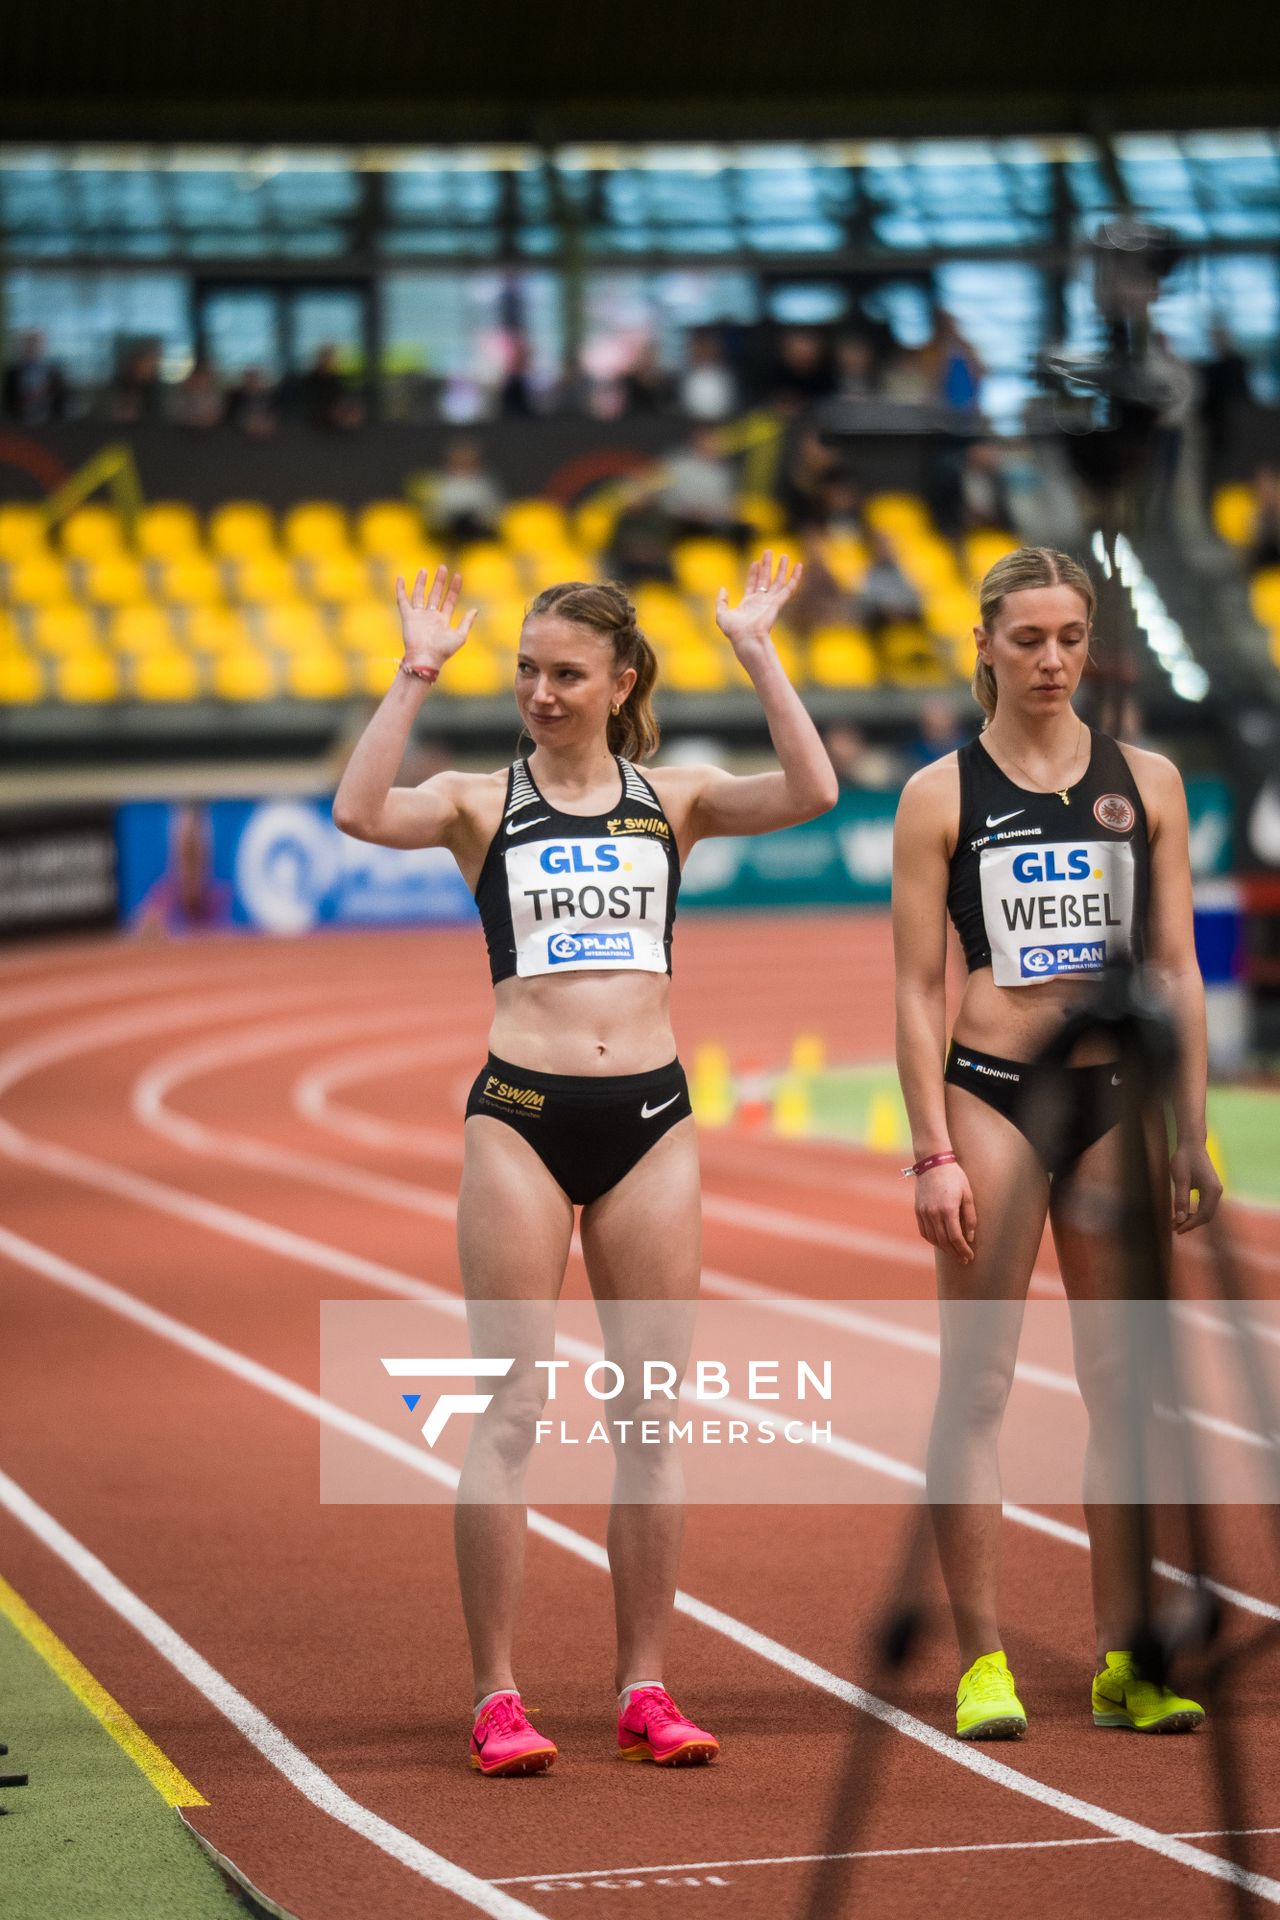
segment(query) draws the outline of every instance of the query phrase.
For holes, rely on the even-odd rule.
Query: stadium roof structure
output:
[[[1154,21],[1148,9],[1093,0],[1037,11],[1009,0],[962,8],[952,0],[917,0],[909,10],[817,0],[781,15],[675,0],[585,9],[556,0],[496,0],[474,9],[385,0],[363,14],[346,0],[130,0],[128,7],[91,6],[83,0],[10,0],[0,63],[0,117],[10,138],[472,141],[711,137],[754,140],[830,136],[1267,124],[1273,116],[1280,43],[1265,13],[1243,0],[1169,0]]]

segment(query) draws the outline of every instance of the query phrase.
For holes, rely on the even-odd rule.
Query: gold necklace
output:
[[[1065,806],[1069,805],[1069,788],[1075,781],[1070,777],[1063,786],[1039,791],[1056,793]],[[1076,761],[1079,757],[1080,737],[1089,738],[1089,732],[1083,722],[1078,719],[1079,732],[1070,772],[1074,776],[1076,772]],[[1011,763],[1029,779],[1035,778],[1006,748]]]

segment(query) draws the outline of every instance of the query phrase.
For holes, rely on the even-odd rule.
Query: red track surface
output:
[[[1221,1830],[1212,1739],[1103,1738],[1088,1723],[1088,1561],[1076,1542],[1008,1524],[1004,1615],[1032,1733],[966,1767],[971,1750],[911,1734],[947,1726],[955,1660],[939,1634],[904,1682],[880,1676],[865,1639],[891,1584],[904,1516],[893,1508],[702,1509],[691,1514],[681,1588],[720,1616],[678,1617],[669,1672],[678,1695],[722,1735],[722,1764],[676,1775],[619,1766],[613,1757],[611,1612],[600,1509],[557,1510],[562,1537],[530,1536],[520,1672],[562,1759],[539,1781],[484,1782],[464,1766],[470,1684],[445,1509],[320,1507],[315,1414],[127,1316],[120,1295],[85,1297],[95,1278],[313,1392],[318,1380],[318,1301],[387,1291],[364,1262],[457,1289],[451,1218],[465,1085],[481,1053],[489,993],[471,935],[344,936],[293,943],[64,947],[0,962],[0,1147],[7,1198],[0,1261],[5,1347],[0,1456],[13,1481],[258,1709],[337,1789],[384,1823],[381,1846],[316,1807],[79,1572],[0,1503],[0,1561],[14,1585],[208,1797],[192,1822],[262,1890],[304,1920],[500,1911],[480,1882],[501,1882],[512,1913],[800,1916],[825,1833],[830,1792],[851,1735],[870,1724],[847,1684],[886,1689],[913,1716],[865,1745],[855,1847],[887,1853],[858,1863],[848,1913],[891,1916],[1065,1913],[1089,1900],[1123,1915],[1231,1913],[1233,1889],[1204,1870],[1228,1843],[1200,1837],[1184,1859],[1113,1836],[1115,1815],[1167,1836]],[[811,1297],[929,1296],[932,1266],[886,1163],[851,1150],[728,1132],[703,1137],[707,1269]],[[879,921],[691,919],[682,930],[675,1017],[683,1051],[716,1038],[740,1061],[781,1062],[795,1030],[821,1030],[835,1061],[886,1056],[891,1022],[887,932]],[[1239,1825],[1280,1828],[1276,1738],[1280,1660],[1256,1659],[1214,1718],[1231,1721],[1248,1768]],[[1237,1509],[1222,1517],[1218,1575],[1245,1598],[1226,1610],[1235,1635],[1280,1617],[1264,1516]],[[1253,1289],[1278,1291],[1280,1219],[1254,1210],[1236,1221]],[[330,1084],[346,1133],[298,1111],[298,1084],[358,1048],[370,1053]],[[1280,1831],[1250,1840],[1250,1866],[1280,1882]],[[478,1877],[463,1894],[443,1890],[421,1847]]]

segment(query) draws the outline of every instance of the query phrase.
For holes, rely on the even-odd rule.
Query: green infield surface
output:
[[[183,1920],[246,1920],[247,1910],[182,1821],[177,1806],[203,1804],[202,1797],[7,1584],[0,1579],[0,1741],[9,1752],[0,1758],[0,1774],[28,1774],[27,1785],[0,1788],[0,1874],[4,1920],[141,1920],[141,1916],[181,1915]]]
[[[896,1157],[909,1147],[909,1134],[895,1070],[888,1063],[828,1069],[808,1075],[786,1073],[773,1082],[774,1120],[778,1131],[849,1140]],[[1280,1090],[1224,1085],[1209,1088],[1208,1106],[1210,1146],[1230,1197],[1280,1206]]]

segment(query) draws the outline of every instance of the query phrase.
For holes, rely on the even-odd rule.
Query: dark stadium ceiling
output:
[[[1067,9],[1030,8],[1024,0],[917,0],[909,7],[817,0],[790,9],[747,9],[718,0],[650,0],[590,8],[560,0],[493,0],[472,7],[386,0],[362,10],[347,0],[179,0],[7,0],[0,44],[0,126],[8,139],[173,139],[455,141],[675,138],[764,139],[1009,131],[1097,132],[1109,127],[1221,126],[1274,123],[1280,52],[1274,6],[1237,0],[1168,0],[1159,10],[1108,0],[1079,0]]]

